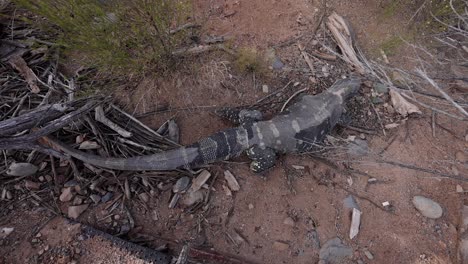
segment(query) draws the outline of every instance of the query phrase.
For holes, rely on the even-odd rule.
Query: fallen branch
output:
[[[102,106],[97,106],[95,109],[95,120],[102,123],[118,133],[120,135],[125,138],[133,137],[132,136],[133,134],[132,133],[127,131],[106,117]]]
[[[21,74],[28,84],[29,88],[30,88],[31,92],[36,94],[40,92],[40,88],[37,86],[37,82],[38,78],[34,72],[30,69],[26,62],[21,56],[17,55],[15,55],[8,59],[9,64],[13,67]]]

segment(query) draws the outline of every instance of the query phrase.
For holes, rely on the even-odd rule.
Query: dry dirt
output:
[[[384,158],[440,171],[466,176],[467,165],[455,160],[456,152],[466,152],[468,144],[465,140],[468,127],[453,120],[440,118],[439,123],[454,132],[456,136],[442,129],[437,129],[436,136],[432,136],[430,112],[419,117],[408,119],[405,124],[387,131],[387,135],[365,136],[372,153],[361,158],[341,152],[327,157],[337,163],[365,172],[370,176],[351,176],[318,159],[307,156],[287,155],[272,169],[259,176],[249,171],[244,156],[234,162],[214,164],[210,169],[216,177],[209,210],[192,214],[185,212],[183,208],[167,209],[171,192],[163,192],[145,204],[135,198],[127,203],[139,232],[155,239],[144,244],[156,248],[169,241],[190,242],[194,246],[228,253],[254,263],[318,263],[319,248],[313,238],[316,234],[320,245],[337,236],[354,249],[354,256],[346,263],[459,263],[458,240],[462,205],[468,200],[465,194],[456,192],[457,183],[468,190],[468,184],[417,171],[376,163],[374,158],[382,149]],[[144,117],[140,120],[155,128],[169,118],[175,117],[180,127],[183,144],[190,143],[230,125],[210,113],[211,106],[234,106],[253,103],[263,96],[262,85],[266,84],[273,90],[279,89],[289,82],[299,82],[297,90],[313,85],[300,71],[274,72],[266,76],[238,73],[232,70],[229,56],[217,54],[194,59],[194,64],[172,75],[170,80],[160,80],[149,76],[133,91],[120,90],[118,98],[121,104],[138,115],[166,106],[175,110]],[[195,18],[204,21],[203,34],[233,36],[233,47],[253,47],[264,50],[299,36],[307,35],[314,29],[323,9],[319,1],[263,0],[217,0],[207,1],[195,0]],[[400,34],[411,14],[402,13],[382,20],[382,4],[373,0],[344,1],[328,1],[328,10],[333,9],[350,20],[365,51],[371,54],[386,38]],[[25,204],[3,219],[0,224],[16,227],[15,233],[2,241],[0,263],[48,262],[44,257],[37,258],[40,248],[31,244],[32,228],[41,229],[43,223],[50,215]],[[411,200],[414,195],[422,195],[439,202],[444,211],[441,218],[434,220],[423,217],[412,205]],[[343,207],[343,199],[352,194],[356,198],[362,212],[362,223],[357,238],[349,239],[350,213]],[[78,220],[112,233],[112,221],[96,221],[106,216],[105,203],[88,209]],[[295,44],[276,49],[276,54],[287,65],[295,69],[298,63],[305,65]],[[229,169],[237,178],[242,189],[228,197],[223,190],[224,180],[223,171]],[[389,58],[391,63],[404,63],[405,50],[401,50]],[[229,237],[236,237],[236,232],[246,241],[233,243]],[[277,241],[287,244],[287,248],[279,249],[273,245]],[[391,210],[382,209],[381,202],[390,201]],[[78,256],[73,256],[80,263],[95,262]],[[290,169],[292,165],[303,165],[305,170]],[[342,136],[361,135],[346,130]],[[365,249],[372,253],[373,259],[364,256]],[[284,224],[286,218],[294,219],[292,224]],[[377,179],[377,183],[367,183],[370,177]],[[59,243],[51,243],[51,248],[60,247]],[[154,210],[159,215],[158,220],[154,220]],[[60,204],[60,208],[65,212],[66,205]],[[221,82],[229,84],[227,89]]]

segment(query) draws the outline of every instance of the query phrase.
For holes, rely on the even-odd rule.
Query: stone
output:
[[[353,250],[352,248],[348,246],[343,244],[341,240],[339,238],[335,238],[328,241],[324,244],[320,250],[319,254],[319,258],[323,263],[332,264],[336,264],[343,263],[345,259],[351,257],[353,254]]]
[[[83,204],[85,205],[69,206],[68,209],[68,217],[73,219],[77,219],[84,211],[86,211],[89,206],[89,204]]]
[[[93,195],[90,195],[90,199],[96,204],[98,204],[101,200],[101,196],[95,194],[91,194]]]
[[[31,181],[27,180],[25,182],[25,187],[29,190],[39,190],[41,185],[41,183]]]
[[[190,178],[186,176],[184,176],[177,180],[177,181],[173,186],[173,192],[176,193],[180,193],[186,190],[188,187],[190,183]]]
[[[268,85],[262,85],[262,91],[263,93],[268,94],[269,93],[269,89]]]
[[[377,82],[373,87],[375,92],[380,93],[382,94],[387,93],[389,92],[389,88],[386,85],[379,82]]]
[[[283,224],[293,227],[295,226],[295,221],[290,217],[288,217],[284,219]]]
[[[71,181],[67,181],[64,185],[64,187],[73,187],[79,185],[79,183],[75,180],[69,180]]]
[[[456,192],[459,193],[463,193],[464,191],[464,190],[461,185],[458,185],[457,183],[456,188]]]
[[[254,205],[250,203],[249,205],[248,203],[248,207],[250,211],[251,210],[254,209]]]
[[[53,179],[51,175],[47,174],[46,176],[45,174],[45,178],[47,182],[52,182]]]
[[[12,163],[8,168],[8,170],[6,172],[7,175],[11,176],[15,176],[24,177],[29,176],[34,174],[38,171],[38,167],[30,163]]]
[[[68,202],[72,200],[74,196],[73,192],[72,194],[72,188],[70,187],[66,187],[68,188],[63,188],[60,196],[59,199],[62,202]]]
[[[369,152],[369,148],[368,144],[366,140],[359,139],[355,139],[355,140],[349,143],[348,146],[348,154],[355,156],[363,156],[368,154]]]
[[[186,206],[191,206],[201,201],[203,201],[204,197],[204,192],[201,190],[200,190],[193,192],[189,192],[183,196],[181,203],[185,205]]]
[[[12,200],[13,198],[12,192],[8,190],[6,192],[6,199],[8,200]]]
[[[82,142],[79,146],[79,149],[82,150],[91,150],[100,148],[99,144],[97,142],[91,141],[86,141]]]
[[[108,192],[101,198],[101,202],[104,203],[108,202],[109,201],[113,198],[113,194],[112,192]]]
[[[284,64],[279,57],[275,57],[273,62],[272,67],[275,70],[279,70],[283,69],[284,65]]]
[[[145,192],[141,192],[143,193],[138,194],[138,196],[142,202],[143,201],[144,203],[148,203],[149,202],[149,198],[150,198],[148,194]]]
[[[373,260],[374,258],[372,254],[369,250],[365,249],[363,251],[365,255],[369,260]]]
[[[456,160],[462,163],[466,163],[468,161],[467,157],[465,153],[461,151],[457,151],[459,152],[456,152],[455,156]]]
[[[195,192],[201,189],[202,187],[208,180],[211,176],[211,174],[209,171],[205,170],[203,170],[192,182],[192,184],[188,192]]]
[[[229,187],[231,191],[238,191],[240,190],[240,186],[233,174],[229,171],[227,169],[224,173],[225,178],[227,182],[228,186]]]
[[[3,239],[10,235],[14,230],[16,228],[10,227],[2,227],[0,230],[0,238]]]
[[[285,251],[289,249],[289,244],[286,243],[281,241],[275,241],[273,244],[272,248],[278,251]]]
[[[436,202],[428,198],[421,196],[415,196],[412,201],[417,210],[424,216],[428,218],[435,219],[437,219],[441,217],[443,213],[442,207]]]
[[[351,210],[355,208],[356,209],[360,210],[360,208],[355,199],[352,195],[348,195],[343,201],[343,206],[347,209],[351,209]]]
[[[357,235],[359,231],[361,215],[361,211],[355,208],[353,208],[352,215],[351,225],[349,235],[350,239],[352,239]]]
[[[84,198],[80,196],[76,196],[73,200],[72,204],[74,205],[78,205],[82,204],[84,199],[82,199]]]

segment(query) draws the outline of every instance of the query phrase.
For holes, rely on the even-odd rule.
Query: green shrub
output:
[[[145,72],[149,70],[159,70],[168,66],[171,61],[171,52],[181,41],[184,35],[183,31],[172,35],[169,30],[176,27],[184,22],[190,11],[189,0],[134,0],[130,1],[124,0],[13,0],[19,5],[44,18],[52,25],[48,28],[57,34],[58,43],[63,47],[65,52],[77,54],[87,66],[97,67],[101,70],[119,74],[132,74]]]
[[[234,62],[236,69],[241,72],[248,73],[255,73],[259,75],[264,74],[267,68],[265,58],[259,54],[257,50],[253,48],[240,48],[238,51],[237,56]]]

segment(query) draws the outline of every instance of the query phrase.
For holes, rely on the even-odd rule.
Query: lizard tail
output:
[[[220,160],[228,159],[230,157],[237,155],[247,148],[245,144],[240,144],[242,135],[240,128],[231,128],[214,134],[186,147],[182,147],[150,155],[127,158],[109,158],[91,154],[75,149],[61,142],[49,138],[48,141],[58,150],[72,157],[92,165],[110,169],[120,170],[139,171],[148,170],[159,171],[189,168],[194,168]]]

